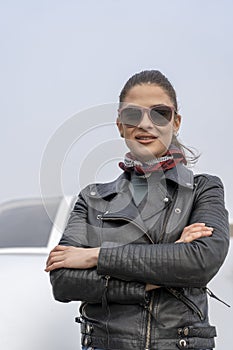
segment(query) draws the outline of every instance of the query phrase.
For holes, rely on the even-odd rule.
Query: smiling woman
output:
[[[117,124],[122,137],[124,137],[131,152],[136,158],[143,161],[160,157],[165,153],[171,144],[172,136],[178,132],[181,119],[180,115],[177,114],[170,98],[164,90],[164,89],[159,86],[151,84],[143,84],[132,87],[121,104],[122,106],[119,112],[119,116]],[[135,117],[136,113],[140,116],[137,118]],[[144,107],[145,108],[136,107],[135,105]],[[133,109],[134,116],[132,116],[132,111]]]
[[[140,72],[131,77],[125,85],[120,95],[117,127],[129,150],[120,166],[123,170],[123,174],[113,182],[89,185],[81,191],[59,244],[50,252],[46,266],[46,271],[51,273],[51,281],[55,299],[64,302],[81,300],[80,317],[76,319],[81,325],[83,349],[155,349],[159,350],[190,349],[209,350],[214,348],[215,327],[210,325],[208,316],[207,285],[216,274],[223,263],[228,250],[229,240],[228,214],[224,204],[224,192],[221,180],[215,176],[199,174],[195,175],[186,167],[188,160],[186,147],[181,145],[177,137],[181,122],[181,117],[177,109],[176,93],[168,79],[158,70]],[[192,154],[191,161],[198,159]]]

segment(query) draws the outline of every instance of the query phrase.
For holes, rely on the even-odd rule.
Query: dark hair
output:
[[[178,106],[176,94],[175,89],[165,75],[163,75],[160,71],[156,70],[146,70],[135,74],[131,77],[128,80],[121,91],[119,98],[120,106],[123,102],[130,89],[137,85],[148,84],[152,84],[161,87],[167,94],[171,100],[175,108],[176,112],[178,111]],[[184,154],[187,162],[194,165],[197,161],[200,155],[195,152],[186,146],[179,142],[176,135],[173,134],[172,143],[180,149]],[[185,155],[186,151],[191,155],[189,156]]]
[[[148,84],[153,84],[158,86],[162,88],[168,95],[173,103],[176,110],[177,112],[178,107],[176,95],[176,93],[173,87],[169,81],[160,71],[156,70],[146,70],[135,74],[131,77],[129,79],[126,83],[121,92],[119,98],[120,102],[123,102],[126,96],[130,89],[136,85]]]

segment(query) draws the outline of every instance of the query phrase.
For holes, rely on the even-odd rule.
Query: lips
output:
[[[153,135],[149,134],[138,134],[140,135],[136,135],[135,137],[138,142],[142,143],[146,144],[144,143],[148,143],[152,142],[157,139],[157,137]]]

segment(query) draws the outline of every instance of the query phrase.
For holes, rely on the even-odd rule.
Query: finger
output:
[[[213,228],[211,227],[205,227],[201,228],[197,229],[198,228],[192,229],[194,230],[190,232],[192,233],[199,233],[197,232],[202,233],[211,233],[213,232]]]
[[[198,232],[213,231],[213,228],[212,227],[204,226],[195,226],[191,227],[187,227],[184,229],[184,233],[187,234]]]
[[[51,251],[46,262],[47,265],[49,258],[50,260],[51,255],[52,257],[54,253],[61,252],[69,249],[71,247],[67,246],[58,245],[54,247]]]
[[[197,228],[193,229],[189,229],[189,231],[183,232],[181,236],[175,243],[179,243],[183,242],[184,243],[188,243],[193,241],[199,238],[207,236],[211,236],[213,232],[213,228],[208,227],[210,228],[205,227],[204,229],[203,226],[201,230],[197,230]]]
[[[49,272],[56,269],[63,268],[64,261],[59,261],[61,262],[56,262],[47,267],[46,267],[44,271]]]
[[[63,255],[61,256],[62,255],[58,255],[51,257],[47,265],[47,266],[52,265],[52,264],[57,262],[64,261],[64,259]]]
[[[57,252],[54,252],[50,253],[48,260],[47,258],[46,266],[51,265],[51,263],[58,261],[64,260],[65,252],[61,251]]]
[[[185,229],[193,228],[198,227],[203,227],[207,224],[203,223],[194,223],[192,224],[191,224],[185,227]]]
[[[57,251],[57,250],[59,246],[59,245],[55,246],[50,252],[51,253],[55,251]]]
[[[208,230],[204,231],[199,231],[190,233],[187,235],[183,237],[183,242],[185,243],[189,243],[200,238],[205,236],[209,236],[212,235],[212,231],[207,231]],[[181,240],[182,242],[182,237]]]
[[[56,256],[63,256],[64,255],[63,251],[58,251],[52,250],[54,251],[51,251],[46,262],[46,266],[51,259],[52,258]]]
[[[66,250],[70,248],[69,246],[58,245],[52,250],[55,251],[62,251]]]

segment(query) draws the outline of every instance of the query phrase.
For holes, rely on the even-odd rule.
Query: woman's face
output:
[[[154,124],[148,116],[148,112],[144,112],[143,117],[137,126],[131,126],[124,124],[122,124],[120,118],[117,119],[117,125],[120,132],[121,136],[125,138],[125,141],[132,154],[139,160],[144,161],[163,156],[165,154],[171,143],[172,137],[174,133],[178,132],[180,126],[181,116],[173,113],[171,121],[166,126],[158,126]],[[122,107],[135,105],[148,108],[158,105],[164,105],[174,107],[170,98],[166,92],[159,86],[151,84],[144,84],[140,85],[136,85],[130,89],[125,98]]]

